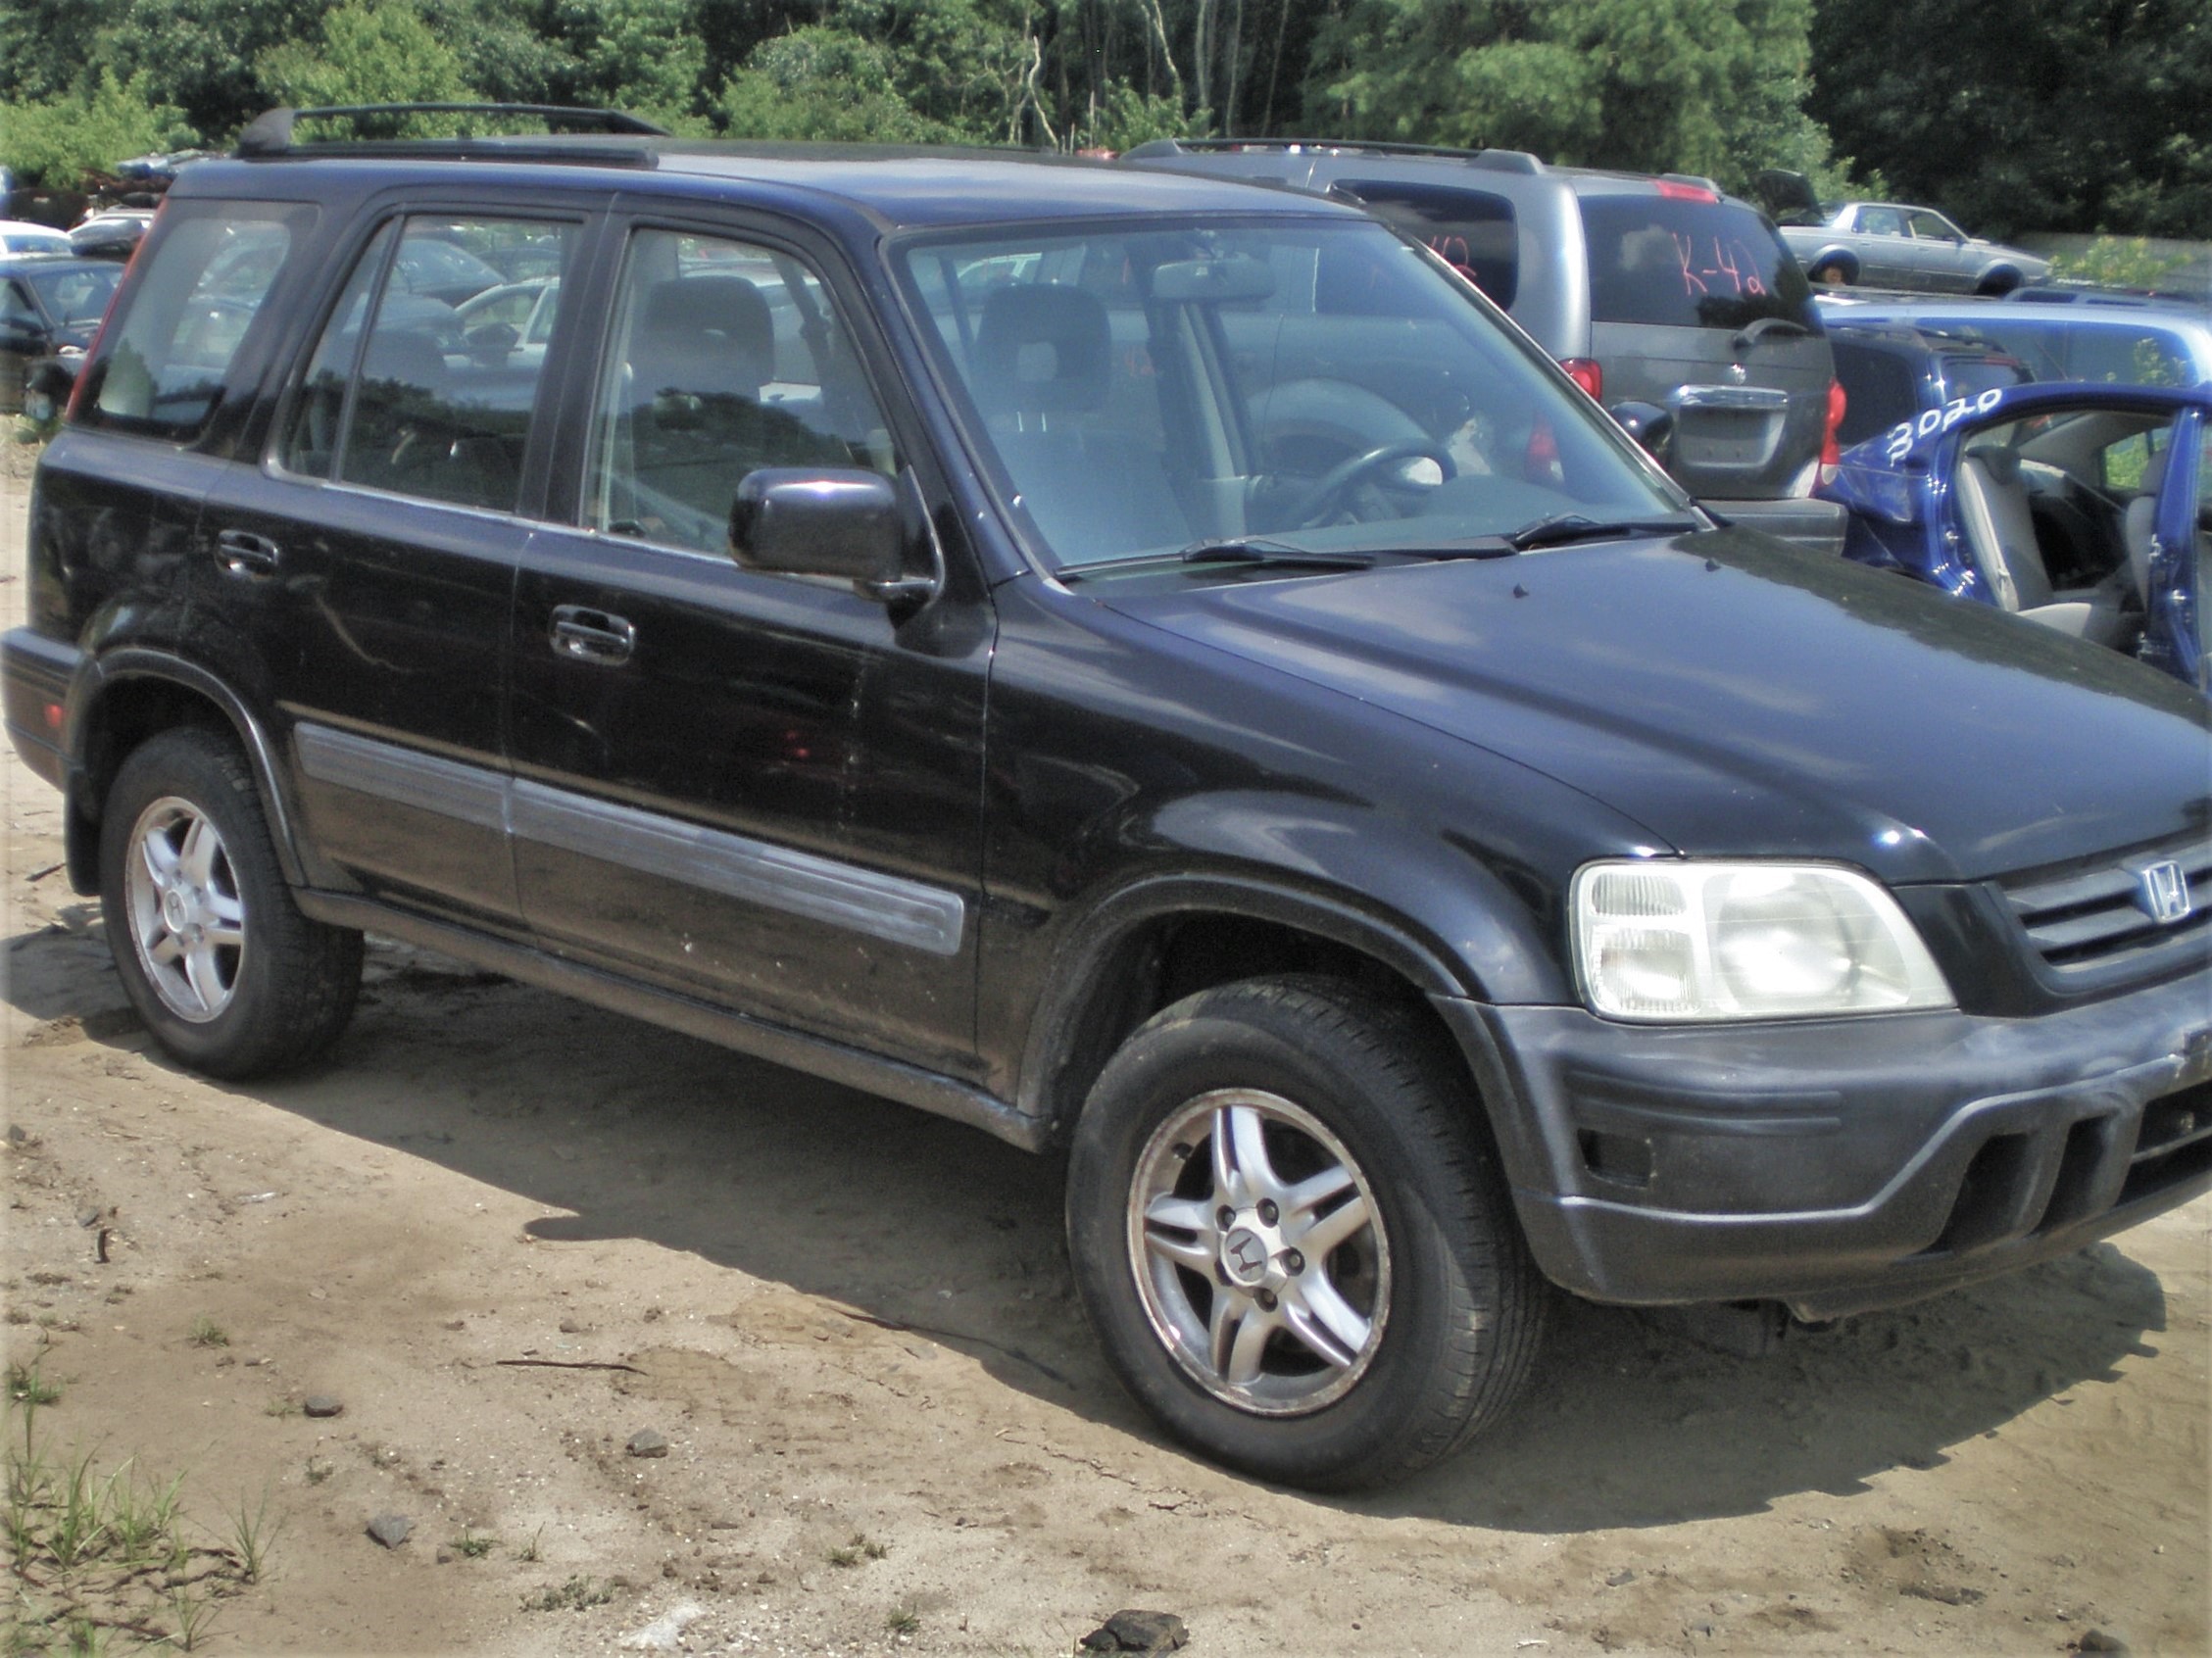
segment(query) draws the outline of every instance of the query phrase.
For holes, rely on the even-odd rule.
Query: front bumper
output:
[[[1772,1298],[1812,1319],[1896,1304],[2075,1249],[2212,1189],[2212,968],[2175,981],[2037,1017],[1997,1018],[1947,1012],[1803,1023],[1666,1028],[1610,1023],[1578,1008],[1495,1006],[1438,999],[1487,1091],[1519,1215],[1540,1267],[1560,1286],[1592,1299],[1639,1305]]]

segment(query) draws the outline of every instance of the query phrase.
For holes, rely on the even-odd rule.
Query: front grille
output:
[[[2063,972],[2124,961],[2132,956],[2168,951],[2187,940],[2205,938],[2212,929],[2212,838],[2148,850],[2004,882],[2006,897],[2032,947],[2048,965]],[[2143,871],[2167,862],[2178,864],[2191,907],[2181,921],[2160,923],[2150,911]]]

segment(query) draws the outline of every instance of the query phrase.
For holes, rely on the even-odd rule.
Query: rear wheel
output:
[[[105,804],[100,852],[102,903],[110,947],[126,993],[161,1044],[184,1063],[218,1076],[239,1078],[280,1070],[312,1058],[333,1043],[350,1018],[359,986],[363,947],[360,933],[317,924],[300,913],[281,875],[250,770],[232,743],[205,729],[182,728],[159,734],[130,755],[119,771]]]
[[[1850,271],[1842,262],[1831,260],[1820,264],[1807,272],[1808,278],[1812,283],[1823,285],[1848,285],[1852,279]]]
[[[1267,1479],[1329,1489],[1384,1483],[1443,1457],[1503,1410],[1530,1369],[1547,1300],[1463,1078],[1435,1033],[1393,1004],[1337,980],[1253,980],[1201,993],[1156,1015],[1117,1051],[1093,1089],[1071,1146],[1067,1201],[1071,1253],[1086,1305],[1126,1387],[1172,1432],[1210,1457]]]

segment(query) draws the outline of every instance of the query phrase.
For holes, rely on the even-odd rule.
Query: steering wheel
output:
[[[1446,480],[1455,476],[1455,463],[1442,446],[1426,441],[1401,441],[1376,447],[1343,461],[1314,482],[1284,514],[1284,528],[1313,528],[1338,507],[1352,488],[1383,467],[1412,459],[1428,459],[1438,463]]]

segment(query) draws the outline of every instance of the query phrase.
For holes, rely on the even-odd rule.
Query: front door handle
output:
[[[598,665],[617,665],[627,661],[634,651],[636,635],[634,626],[624,618],[598,610],[575,606],[561,606],[553,610],[550,632],[553,648],[565,657]]]
[[[258,577],[275,574],[280,562],[282,549],[269,538],[250,532],[232,529],[221,531],[217,538],[217,559],[224,569],[234,575]]]

